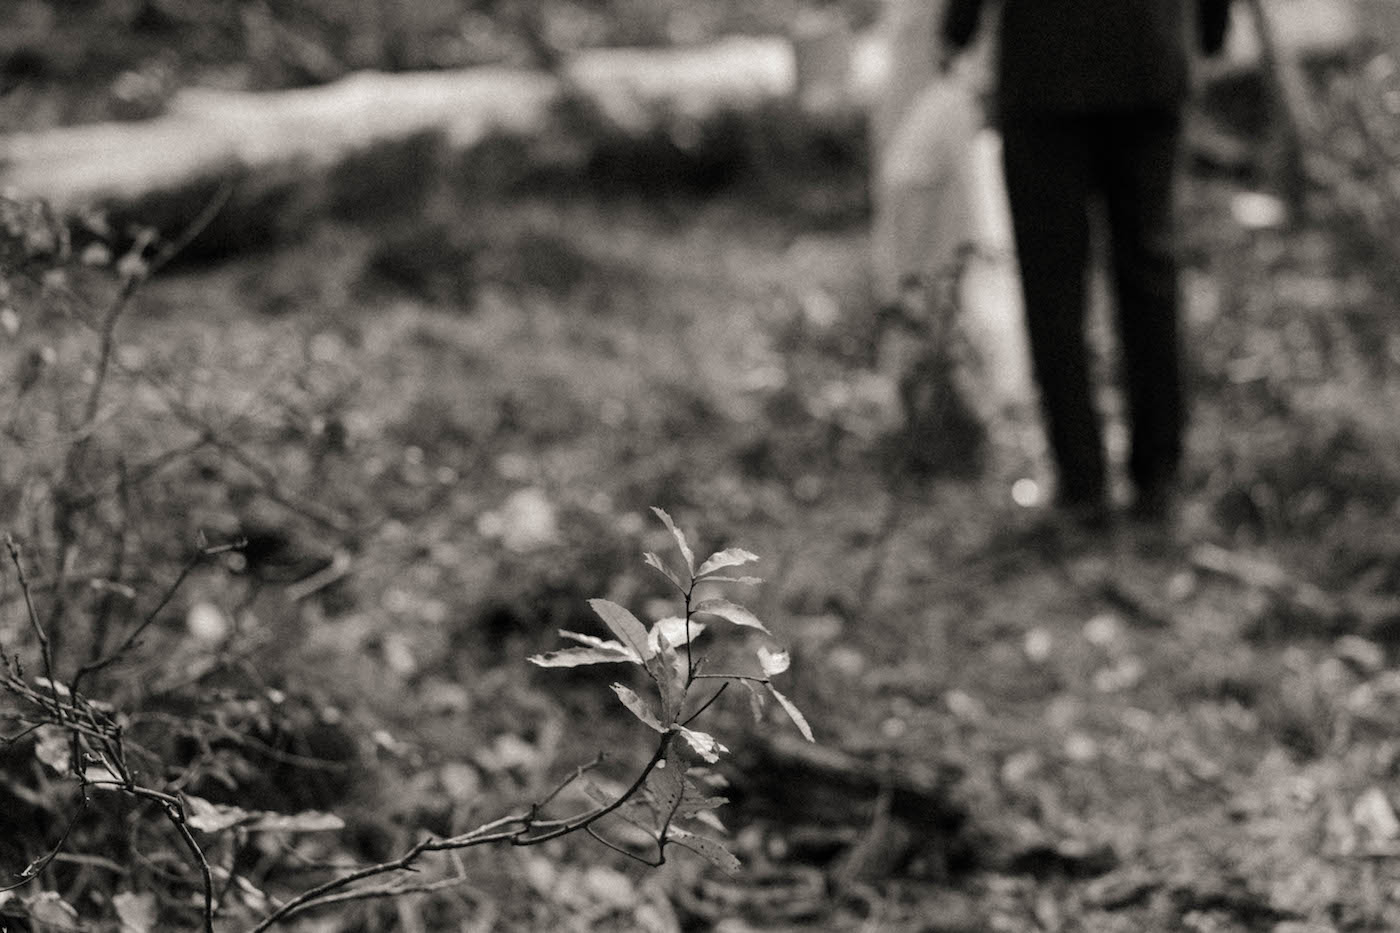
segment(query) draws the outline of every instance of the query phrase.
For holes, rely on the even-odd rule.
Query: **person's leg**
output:
[[[1148,512],[1159,506],[1155,500],[1169,493],[1179,468],[1185,419],[1185,404],[1180,357],[1179,290],[1173,191],[1181,123],[1178,111],[1164,109],[1105,117],[1097,136],[1099,178],[1105,198],[1110,231],[1122,370],[1131,434],[1130,475]]]
[[[1094,405],[1086,333],[1086,277],[1089,248],[1090,147],[1080,117],[1018,116],[1003,119],[1003,158],[1025,306],[1030,348],[1049,440],[1059,476],[1059,501],[1066,506],[1102,506],[1106,498],[1106,469],[1098,414]]]

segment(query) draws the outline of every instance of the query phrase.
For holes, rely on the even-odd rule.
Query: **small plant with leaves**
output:
[[[649,686],[640,692],[618,681],[611,686],[621,703],[656,737],[648,758],[630,780],[607,790],[592,778],[604,756],[575,769],[545,796],[529,806],[450,837],[428,836],[387,861],[336,871],[300,893],[275,898],[265,886],[274,878],[242,875],[240,855],[257,834],[325,833],[345,825],[336,814],[312,811],[286,814],[212,802],[190,792],[182,779],[160,782],[161,767],[137,768],[128,763],[125,713],[83,691],[83,675],[94,672],[91,664],[66,679],[55,669],[41,612],[36,609],[17,543],[7,542],[35,640],[43,676],[30,677],[16,652],[0,643],[0,694],[15,705],[0,717],[20,726],[20,733],[0,737],[7,747],[32,738],[35,758],[71,785],[78,802],[69,827],[94,809],[90,801],[112,793],[158,808],[183,847],[188,870],[178,873],[179,897],[138,890],[112,896],[110,907],[124,929],[149,930],[195,913],[203,930],[244,929],[257,933],[284,924],[314,909],[440,890],[470,882],[459,860],[426,882],[419,870],[426,856],[487,845],[536,846],[577,832],[650,867],[662,865],[674,844],[731,873],[740,869],[738,859],[705,826],[724,831],[713,811],[726,801],[716,794],[708,771],[729,749],[696,723],[736,683],[749,692],[756,718],[771,696],[809,741],[814,737],[804,717],[771,680],[788,668],[788,657],[755,614],[734,600],[701,594],[724,584],[751,585],[761,581],[732,573],[759,558],[739,548],[721,550],[698,564],[686,537],[664,511],[655,512],[673,536],[681,564],[679,569],[651,552],[644,559],[675,587],[684,610],[647,626],[625,606],[595,598],[590,605],[615,639],[563,632],[576,645],[529,659],[544,668],[616,663],[640,667]],[[0,889],[0,913],[46,922],[57,918],[72,927],[82,923],[78,911],[42,881],[74,840],[66,831],[56,843]],[[743,651],[727,653],[727,670],[713,673],[694,645],[714,619],[758,640],[741,639]],[[141,633],[159,613],[159,607],[117,648],[116,657],[135,651]],[[567,798],[581,800],[567,816],[553,815]],[[158,603],[163,607],[183,579],[182,574]],[[200,559],[224,549],[201,547]]]
[[[666,577],[682,599],[683,614],[659,619],[649,628],[624,606],[600,598],[589,603],[615,637],[614,641],[562,630],[561,635],[578,644],[529,659],[542,667],[571,667],[622,662],[643,668],[651,696],[643,696],[622,682],[611,684],[619,700],[634,717],[658,735],[655,751],[635,786],[644,790],[643,800],[620,799],[624,818],[654,842],[653,854],[640,856],[603,838],[589,825],[588,832],[605,844],[653,866],[664,863],[669,842],[691,850],[729,872],[738,869],[737,859],[717,840],[677,824],[692,820],[716,825],[708,813],[725,801],[705,790],[703,769],[687,770],[687,760],[714,765],[728,749],[711,734],[691,727],[735,683],[748,690],[756,720],[761,717],[767,697],[774,699],[809,742],[815,737],[799,708],[773,685],[772,678],[788,669],[789,653],[763,642],[753,651],[751,670],[708,672],[705,656],[696,657],[695,642],[707,628],[706,617],[759,633],[770,643],[773,636],[758,617],[743,605],[722,597],[698,598],[697,589],[713,584],[757,585],[759,578],[733,575],[728,571],[759,560],[755,554],[739,548],[722,549],[698,564],[686,537],[664,510],[652,509],[673,536],[683,567],[678,571],[654,552],[645,553],[645,562]]]

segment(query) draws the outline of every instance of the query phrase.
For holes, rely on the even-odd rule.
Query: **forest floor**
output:
[[[1172,539],[1127,527],[1093,541],[1043,533],[1039,511],[1012,502],[1013,482],[1038,477],[1035,452],[1015,446],[1034,425],[1000,425],[979,470],[968,434],[913,438],[949,455],[912,476],[899,451],[911,438],[867,398],[876,318],[865,295],[866,233],[857,225],[817,231],[737,198],[660,206],[640,200],[527,196],[404,220],[388,230],[330,222],[278,251],[155,279],[121,322],[119,355],[133,372],[159,366],[228,447],[250,451],[289,482],[280,503],[232,483],[204,517],[208,527],[264,528],[294,551],[353,553],[347,577],[294,605],[270,589],[196,578],[182,605],[242,603],[234,641],[263,687],[335,704],[376,737],[378,763],[350,795],[367,825],[400,843],[422,824],[464,826],[530,796],[602,747],[626,759],[635,738],[601,678],[531,670],[525,656],[557,646],[557,628],[597,631],[584,602],[595,595],[646,607],[662,594],[638,558],[658,545],[647,507],[662,506],[704,543],[742,546],[760,555],[762,614],[795,655],[790,689],[820,740],[899,773],[955,768],[972,840],[892,841],[870,802],[853,801],[847,827],[806,827],[801,809],[733,819],[743,874],[719,881],[686,860],[651,874],[580,842],[542,856],[507,852],[470,863],[483,874],[472,912],[496,910],[501,929],[667,929],[657,912],[673,911],[683,928],[923,930],[1379,930],[1400,927],[1394,887],[1400,830],[1392,809],[1400,751],[1391,728],[1400,686],[1389,668],[1400,579],[1394,530],[1396,343],[1381,353],[1363,329],[1388,313],[1382,299],[1320,231],[1242,230],[1228,212],[1230,185],[1196,178],[1188,189],[1193,246],[1187,289],[1197,396],[1181,532]],[[361,918],[369,927],[463,910],[461,895],[439,894]],[[824,830],[835,841],[815,860],[792,840]],[[907,853],[850,867],[862,843]],[[722,734],[746,731],[740,709],[718,708]],[[343,539],[303,516],[347,515]]]
[[[747,597],[794,657],[786,685],[819,739],[888,776],[948,775],[949,801],[967,820],[943,839],[889,817],[887,796],[851,800],[843,821],[802,802],[747,801],[736,773],[731,843],[746,867],[732,878],[682,854],[652,872],[580,837],[532,849],[464,853],[469,885],[319,914],[305,929],[1088,931],[1400,930],[1400,740],[1400,681],[1392,669],[1399,637],[1400,348],[1386,268],[1332,226],[1254,224],[1241,183],[1194,168],[1185,188],[1187,318],[1195,400],[1180,525],[1172,535],[1124,524],[1097,538],[1054,531],[1033,501],[1046,480],[1032,412],[971,423],[949,393],[976,391],[975,374],[951,381],[936,352],[921,371],[880,368],[887,331],[868,294],[868,227],[835,187],[809,186],[805,212],[753,188],[677,198],[554,185],[486,195],[450,176],[409,210],[314,222],[276,249],[163,272],[140,290],[117,324],[109,419],[132,423],[145,451],[183,451],[142,474],[152,552],[184,544],[157,538],[160,525],[258,544],[236,562],[194,573],[162,621],[160,640],[123,670],[131,696],[154,695],[185,678],[348,737],[341,781],[295,766],[262,784],[234,772],[232,802],[276,809],[336,809],[350,829],[318,854],[384,859],[425,832],[459,832],[540,796],[564,774],[606,749],[623,766],[645,753],[644,734],[607,689],[613,671],[538,671],[525,658],[559,646],[558,629],[602,633],[586,600],[606,596],[651,618],[676,611],[640,554],[666,546],[648,507],[664,507],[700,544],[748,548],[765,583]],[[69,403],[57,374],[93,359],[92,334],[55,314],[8,319],[13,357],[48,361],[7,416]],[[737,752],[789,726],[720,702],[710,729]],[[912,425],[894,404],[901,379],[919,373],[935,400]],[[339,558],[334,579],[314,589],[281,585]],[[4,617],[0,637],[19,639],[20,617]],[[0,516],[13,521],[27,494],[14,493]]]

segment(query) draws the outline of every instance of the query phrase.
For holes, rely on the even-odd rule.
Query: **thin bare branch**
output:
[[[592,824],[620,807],[643,787],[647,778],[669,749],[672,734],[663,735],[651,759],[631,785],[616,800],[565,820],[537,821],[533,815],[540,805],[533,806],[529,814],[517,814],[501,818],[460,836],[439,840],[429,838],[420,841],[396,859],[363,868],[329,880],[291,899],[266,916],[249,933],[260,933],[285,921],[296,913],[317,905],[329,896],[335,896],[357,882],[393,872],[409,870],[422,855],[429,852],[448,852],[487,844],[507,842],[516,846],[534,846],[576,831],[588,829]],[[546,828],[537,835],[530,835],[531,830]]]
[[[313,503],[302,501],[286,492],[274,472],[254,459],[239,447],[211,433],[205,435],[205,441],[236,462],[254,476],[258,481],[261,492],[274,502],[303,517],[341,535],[349,535],[353,530],[351,523],[344,517]]]
[[[413,864],[428,848],[431,843],[431,839],[424,839],[396,859],[363,868],[329,880],[298,895],[280,906],[251,929],[250,933],[262,933],[274,925],[282,923],[296,913],[312,906],[329,896],[334,895],[358,881],[397,871],[409,870]]]
[[[78,821],[85,812],[87,805],[86,795],[80,795],[79,804],[69,821],[58,841],[49,852],[29,864],[21,874],[21,880],[12,884],[0,887],[0,893],[17,889],[28,884],[33,880],[61,853]]]
[[[770,678],[763,676],[745,675],[729,673],[709,674],[700,673],[696,675],[696,680],[706,680],[747,681],[762,684],[766,684],[770,683]]]
[[[175,579],[148,614],[135,626],[115,649],[100,659],[82,665],[74,677],[72,692],[77,693],[78,684],[86,675],[100,671],[120,659],[134,644],[172,600],[187,578],[202,562],[210,557],[236,550],[242,546],[242,541],[214,546],[201,546],[185,564]]]
[[[603,846],[630,859],[652,868],[659,867],[665,863],[664,848],[658,848],[658,857],[654,860],[644,857],[608,840],[590,826],[584,828],[588,835]]]
[[[726,680],[701,706],[684,721],[681,725],[687,727],[698,718],[714,703],[724,694],[730,685],[731,681]],[[697,675],[702,678],[708,675]]]
[[[17,573],[19,584],[24,600],[29,621],[39,642],[44,670],[53,697],[54,709],[61,722],[64,718],[56,680],[54,674],[52,648],[46,631],[40,620],[34,604],[22,558],[20,546],[8,532],[5,536],[6,546]]]
[[[183,805],[178,803],[166,806],[165,810],[167,817],[181,837],[186,847],[196,861],[201,874],[203,889],[203,920],[205,933],[214,933],[213,921],[214,903],[214,882],[208,861],[186,822]]]
[[[414,894],[424,894],[463,887],[469,879],[459,876],[415,884],[392,884],[375,887],[370,887],[334,894],[311,903],[303,905],[287,917],[287,919],[310,910],[337,904],[366,900],[399,897]]]
[[[141,285],[183,251],[198,235],[204,231],[226,204],[233,192],[233,182],[225,181],[196,217],[190,222],[178,237],[163,246],[141,272],[127,275],[117,296],[104,313],[100,326],[99,352],[97,365],[84,410],[83,427],[91,425],[97,417],[114,348],[116,327],[126,307]]]
[[[594,809],[569,820],[552,821],[556,827],[536,836],[528,835],[531,829],[543,824],[528,826],[510,840],[516,846],[536,845],[585,828],[622,806],[643,787],[649,775],[666,756],[674,734],[669,732],[661,736],[653,756],[634,781],[613,803]]]
[[[587,773],[600,767],[606,760],[606,752],[600,752],[592,761],[578,766],[573,772],[562,781],[548,794],[536,804],[536,809],[545,807],[561,794],[564,790],[584,777]]]

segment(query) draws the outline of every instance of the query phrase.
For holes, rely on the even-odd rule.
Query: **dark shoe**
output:
[[[1053,505],[1052,520],[1070,530],[1078,532],[1096,533],[1108,530],[1113,526],[1114,514],[1106,496],[1101,493],[1092,493],[1081,495],[1066,494],[1062,491]]]
[[[1091,501],[1060,504],[1055,507],[1062,521],[1074,530],[1087,533],[1105,532],[1112,528],[1114,516],[1111,507],[1104,501]]]
[[[1139,490],[1131,511],[1131,516],[1134,521],[1148,525],[1167,527],[1173,523],[1176,517],[1179,495],[1178,484],[1173,480],[1164,480],[1146,484]]]
[[[1040,517],[1028,530],[1028,543],[1047,554],[1059,554],[1082,551],[1108,540],[1114,530],[1114,514],[1105,501],[1060,502]]]

